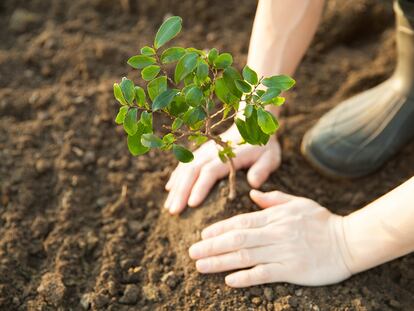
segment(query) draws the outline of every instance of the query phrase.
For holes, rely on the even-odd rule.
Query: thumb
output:
[[[253,188],[257,188],[261,186],[266,180],[272,172],[278,168],[280,164],[280,158],[272,152],[268,150],[264,152],[250,168],[247,174],[247,179],[249,183]]]
[[[281,191],[263,192],[254,189],[250,191],[250,196],[253,201],[260,207],[262,208],[266,208],[286,203],[296,198],[295,196],[287,194]]]

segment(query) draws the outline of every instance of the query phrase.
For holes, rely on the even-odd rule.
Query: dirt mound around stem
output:
[[[282,284],[272,284],[244,289],[230,289],[224,285],[222,274],[204,276],[197,273],[186,251],[206,225],[233,215],[257,209],[248,198],[248,188],[243,171],[238,174],[239,194],[237,202],[227,203],[225,197],[226,181],[219,184],[202,207],[188,210],[180,217],[171,217],[161,208],[165,197],[164,184],[176,163],[170,155],[152,152],[135,160],[128,153],[121,128],[114,129],[113,118],[117,108],[112,96],[112,83],[125,74],[139,83],[138,74],[126,68],[125,59],[152,40],[156,27],[166,15],[179,14],[184,18],[184,29],[175,44],[205,48],[215,47],[234,53],[235,65],[240,68],[245,64],[256,1],[190,1],[84,0],[62,1],[41,0],[25,1],[5,0],[0,5],[0,309],[9,310],[250,310],[411,310],[414,304],[414,255],[408,256],[351,278],[339,285],[311,288]],[[391,74],[395,63],[392,8],[390,1],[359,0],[345,1],[327,1],[324,18],[315,40],[296,75],[297,87],[290,93],[283,111],[280,139],[283,149],[283,164],[263,186],[263,191],[276,189],[312,198],[339,214],[347,214],[393,188],[414,174],[414,144],[410,144],[374,175],[354,181],[333,181],[321,176],[309,167],[299,153],[300,139],[320,116],[344,99],[384,80]]]

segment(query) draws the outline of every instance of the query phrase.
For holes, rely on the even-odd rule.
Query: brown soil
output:
[[[188,246],[197,239],[200,230],[208,224],[232,215],[257,209],[248,198],[244,172],[239,172],[240,201],[227,206],[221,193],[227,182],[220,184],[201,209],[188,209],[181,217],[171,217],[161,208],[165,197],[164,184],[175,163],[170,155],[154,153],[135,159],[128,154],[122,129],[116,129],[112,122],[117,107],[112,97],[112,83],[128,72],[125,59],[151,40],[157,26],[168,13],[184,16],[184,33],[177,39],[178,43],[202,48],[214,47],[234,53],[236,65],[241,68],[246,60],[248,41],[257,1],[157,0],[137,1],[83,0],[64,1],[44,0],[3,0],[0,4],[0,310],[78,310],[90,308],[94,310],[184,310],[414,310],[414,255],[408,256],[355,276],[341,284],[327,287],[309,288],[283,284],[275,284],[235,290],[224,286],[223,275],[204,276],[197,273],[187,254]],[[283,164],[264,186],[264,190],[278,189],[314,199],[339,214],[347,214],[388,191],[414,174],[414,143],[409,144],[377,174],[355,181],[333,181],[323,177],[308,166],[298,151],[302,135],[322,114],[346,97],[370,87],[387,78],[394,67],[393,15],[390,1],[360,0],[330,0],[327,6],[323,22],[309,52],[295,76],[298,82],[283,112],[283,128],[280,134],[284,152]],[[121,195],[122,187],[127,187],[126,195]]]

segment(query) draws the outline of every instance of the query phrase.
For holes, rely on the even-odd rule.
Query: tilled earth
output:
[[[199,275],[187,254],[187,249],[206,225],[229,216],[257,209],[249,199],[244,172],[239,172],[240,200],[232,205],[226,204],[223,194],[227,182],[221,182],[202,208],[187,210],[181,217],[171,217],[161,208],[165,198],[164,185],[176,162],[170,155],[154,153],[138,158],[129,155],[121,128],[115,129],[113,121],[117,106],[112,97],[112,83],[127,74],[138,83],[137,73],[129,72],[125,60],[152,39],[157,27],[165,16],[173,14],[184,17],[184,29],[176,43],[201,48],[213,47],[234,53],[236,66],[242,68],[246,60],[248,43],[257,1],[157,0],[140,1],[80,0],[67,1],[43,0],[3,0],[0,4],[0,310],[7,310],[249,310],[414,310],[414,256],[410,255],[353,277],[341,284],[327,287],[309,288],[283,284],[273,284],[237,290],[224,286],[223,275]],[[387,79],[394,67],[395,53],[391,1],[359,0],[328,0],[322,24],[310,50],[296,74],[297,86],[290,94],[283,111],[280,135],[284,157],[282,167],[269,178],[262,190],[277,189],[312,198],[338,214],[347,214],[378,197],[414,175],[414,143],[410,144],[374,175],[354,181],[333,181],[321,176],[306,164],[299,152],[301,138],[320,116],[344,99]]]

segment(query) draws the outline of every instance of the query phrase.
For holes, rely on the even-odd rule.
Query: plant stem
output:
[[[232,158],[228,157],[228,162],[230,171],[229,172],[229,188],[228,199],[231,201],[235,199],[237,194],[236,191],[236,170],[234,162]]]

